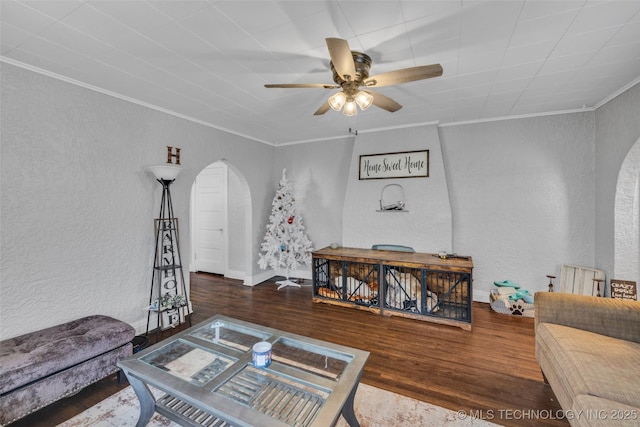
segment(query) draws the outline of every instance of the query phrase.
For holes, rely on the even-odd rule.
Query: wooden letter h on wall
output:
[[[173,163],[172,159],[175,158],[175,163],[176,165],[180,165],[180,148],[175,148],[175,154],[173,153],[174,147],[168,146],[167,147],[167,163]]]

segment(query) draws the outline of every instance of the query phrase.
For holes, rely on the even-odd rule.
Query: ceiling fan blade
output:
[[[340,86],[333,84],[265,84],[264,86],[267,88],[312,88],[333,89],[340,88]]]
[[[378,87],[387,86],[425,79],[441,76],[443,72],[443,70],[440,64],[432,64],[432,65],[412,67],[393,71],[373,76],[369,78],[365,81],[365,85],[369,87]]]
[[[316,115],[321,115],[327,112],[330,108],[330,106],[328,102],[326,102],[313,114]]]
[[[365,90],[364,92],[368,93],[373,96],[373,104],[380,108],[390,112],[395,112],[402,108],[402,105],[401,105],[392,99],[380,93],[369,90]]]
[[[333,66],[343,80],[349,81],[355,79],[356,72],[352,53],[346,40],[337,38],[325,38]]]

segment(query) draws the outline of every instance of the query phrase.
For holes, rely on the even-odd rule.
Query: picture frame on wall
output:
[[[364,155],[360,155],[359,160],[359,180],[400,178],[420,178],[429,177],[429,150],[420,150],[416,151],[398,152]]]

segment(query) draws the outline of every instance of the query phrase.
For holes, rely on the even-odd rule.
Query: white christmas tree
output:
[[[305,228],[301,217],[296,212],[295,198],[292,191],[292,186],[286,178],[286,169],[283,169],[282,178],[272,203],[272,210],[263,243],[261,245],[261,253],[258,263],[263,270],[269,267],[276,271],[281,268],[286,268],[286,280],[275,282],[279,285],[278,290],[286,286],[301,286],[290,278],[290,272],[297,269],[301,264],[309,265],[311,261],[312,244],[304,232]]]

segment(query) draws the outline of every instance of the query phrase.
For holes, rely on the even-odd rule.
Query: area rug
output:
[[[405,426],[438,427],[442,426],[453,427],[494,427],[498,425],[485,421],[467,416],[462,412],[456,412],[364,384],[360,384],[355,399],[355,409],[356,415],[362,427],[382,427]],[[139,415],[139,402],[132,388],[128,387],[97,404],[57,427],[118,427],[135,426]],[[179,427],[176,423],[156,413],[148,424],[149,427]],[[349,427],[342,416],[336,425],[340,427]],[[154,394],[158,396],[163,393],[153,389]]]

